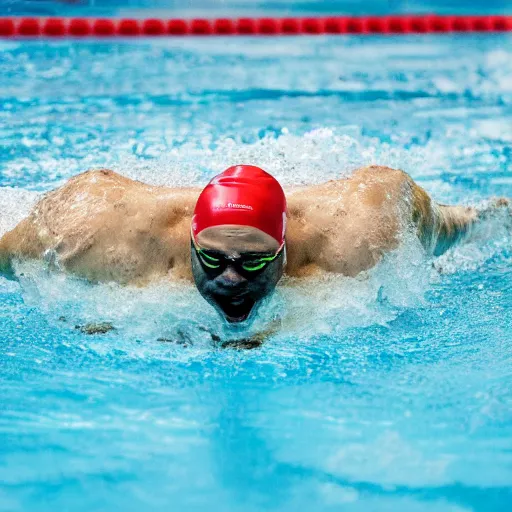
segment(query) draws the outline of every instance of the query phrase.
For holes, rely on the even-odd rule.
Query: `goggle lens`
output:
[[[228,257],[218,253],[213,253],[200,248],[192,241],[192,245],[204,269],[209,272],[213,272],[219,274],[225,270],[230,263],[239,271],[249,274],[263,271],[268,265],[278,257],[284,246],[284,242],[275,254],[266,256],[243,255],[238,257]]]

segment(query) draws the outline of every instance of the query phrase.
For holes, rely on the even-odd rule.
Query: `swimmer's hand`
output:
[[[482,208],[477,209],[477,216],[478,220],[485,220],[490,217],[498,210],[508,209],[509,214],[512,216],[512,200],[508,198],[502,197],[494,197],[489,200],[486,205]]]
[[[111,331],[116,330],[114,326],[109,322],[103,322],[99,323],[89,323],[82,325],[75,325],[75,329],[78,330],[84,334],[92,335],[95,334],[104,334]]]
[[[268,338],[277,332],[281,325],[280,320],[274,320],[270,326],[264,330],[246,338],[239,338],[232,340],[221,340],[218,336],[212,334],[212,340],[214,337],[218,339],[216,341],[221,348],[232,348],[238,350],[249,350],[260,347]]]
[[[237,350],[249,350],[260,347],[263,344],[267,337],[266,331],[263,333],[259,333],[249,338],[244,338],[240,339],[223,341],[221,342],[219,337],[219,345],[223,348],[229,348]]]
[[[211,338],[212,343],[216,346],[222,348],[230,348],[238,350],[248,350],[260,347],[268,338],[277,332],[281,325],[280,320],[276,320],[265,330],[244,338],[228,339],[223,339],[218,335],[212,332],[204,326],[198,328],[208,334]],[[157,338],[157,341],[177,344],[186,347],[193,345],[194,342],[190,334],[184,330],[179,329],[171,335]]]
[[[214,345],[223,348],[231,348],[243,350],[244,349],[251,349],[256,348],[262,345],[268,335],[267,331],[255,335],[251,337],[232,340],[222,340],[221,337],[216,334],[209,332],[205,327],[200,329],[209,334]],[[193,342],[190,336],[179,329],[174,335],[157,338],[157,341],[177,344],[186,347],[193,345]]]
[[[16,278],[14,270],[12,266],[12,262],[9,254],[7,250],[4,246],[0,240],[0,276],[1,276],[9,280],[15,280]]]

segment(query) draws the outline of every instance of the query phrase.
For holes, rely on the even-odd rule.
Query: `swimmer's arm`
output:
[[[29,217],[24,219],[13,229],[4,234],[0,239],[0,275],[8,279],[15,280],[16,276],[13,266],[13,261],[19,258],[30,259],[39,257],[43,252],[43,248],[39,239],[32,228],[32,223]]]
[[[433,248],[433,254],[437,256],[441,255],[454,245],[468,236],[472,229],[479,219],[477,210],[473,207],[438,205],[433,205],[436,210],[435,215],[435,227],[434,225],[435,244]]]
[[[274,320],[267,328],[250,336],[245,338],[223,339],[219,336],[210,332],[209,333],[212,337],[212,341],[219,346],[223,348],[231,348],[240,350],[244,350],[257,348],[264,344],[268,339],[279,331],[281,326],[281,320]]]
[[[222,345],[225,349],[228,347],[238,349],[252,349],[257,348],[263,345],[266,341],[266,340],[277,332],[277,328],[272,326],[268,328],[261,332],[255,334],[250,337],[231,341],[224,342]]]
[[[426,249],[436,256],[441,255],[458,242],[468,237],[477,224],[499,208],[504,207],[510,208],[510,201],[504,197],[492,201],[488,207],[480,210],[473,207],[441,205],[434,202],[424,190],[410,179],[413,196],[413,221],[416,225],[419,238]]]
[[[439,256],[445,252],[451,247],[465,237],[471,228],[477,220],[476,210],[470,207],[439,205],[433,201],[430,197],[424,190],[411,180],[413,196],[413,222],[416,224],[418,236],[421,242],[426,249],[435,256]]]
[[[3,237],[0,241],[0,276],[11,280],[15,280],[15,274],[14,270],[12,266],[12,260],[10,252]]]

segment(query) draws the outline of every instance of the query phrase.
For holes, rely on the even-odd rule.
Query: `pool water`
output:
[[[161,16],[174,17],[178,16],[189,17],[255,16],[284,15],[329,15],[333,13],[359,15],[371,15],[404,13],[481,14],[510,13],[510,5],[508,0],[474,0],[470,2],[459,0],[370,0],[364,3],[353,0],[330,0],[326,2],[314,0],[102,0],[4,0],[0,5],[0,15],[79,16],[138,16],[142,17]]]
[[[19,266],[17,283],[0,278],[0,510],[38,510],[329,511],[507,511],[512,503],[512,221],[505,211],[492,217],[469,242],[432,261],[413,240],[405,239],[402,247],[369,273],[352,280],[335,276],[309,282],[284,281],[248,331],[230,332],[190,285],[159,283],[142,290],[107,284],[94,286],[30,262]],[[200,186],[228,165],[244,162],[263,166],[286,185],[312,183],[349,175],[355,167],[375,162],[404,169],[439,202],[484,205],[489,196],[512,196],[512,39],[505,35],[459,37],[178,39],[125,41],[2,42],[0,56],[0,234],[13,227],[41,195],[82,170],[102,166],[151,183]],[[279,316],[282,328],[254,351],[222,348],[214,341],[242,338],[264,329]],[[90,336],[80,328],[90,322],[109,322],[116,330]]]

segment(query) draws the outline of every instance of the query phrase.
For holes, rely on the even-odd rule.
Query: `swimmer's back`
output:
[[[0,254],[8,254],[21,258],[44,258],[50,261],[55,260],[62,267],[94,281],[115,281],[123,284],[144,282],[172,271],[179,277],[187,277],[190,215],[198,193],[195,189],[173,189],[148,185],[122,176],[112,171],[103,169],[86,172],[72,178],[63,186],[44,195],[27,218],[0,240]]]
[[[45,195],[26,218],[0,240],[0,272],[9,273],[12,258],[43,258],[92,281],[114,281],[124,284],[140,284],[166,276],[176,279],[191,279],[190,248],[190,234],[191,218],[200,190],[192,188],[176,188],[156,187],[132,180],[108,170],[95,170],[78,175],[59,188]],[[348,178],[291,190],[287,193],[288,217],[286,234],[287,260],[286,273],[294,278],[332,271],[352,277],[374,266],[386,252],[398,247],[403,229],[415,228],[419,238],[428,251],[439,255],[463,237],[478,219],[475,209],[436,205],[430,198],[405,172],[381,166],[370,166],[356,171]]]
[[[289,221],[287,235],[289,250],[287,271],[290,275],[301,276],[326,271],[352,276],[375,265],[380,259],[383,253],[397,247],[398,237],[401,228],[400,215],[407,187],[404,184],[407,176],[404,172],[380,166],[370,166],[356,171],[348,178],[292,190],[288,195]]]

